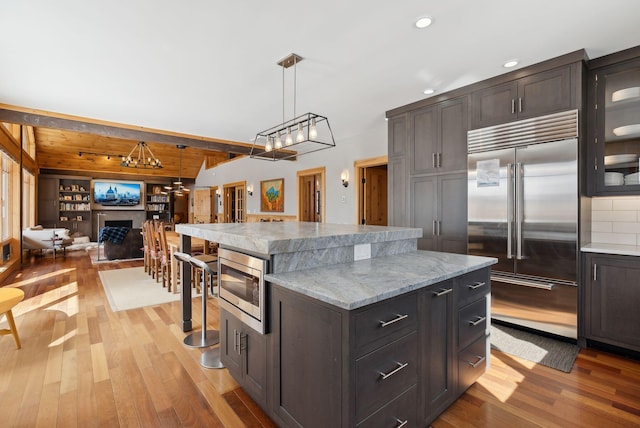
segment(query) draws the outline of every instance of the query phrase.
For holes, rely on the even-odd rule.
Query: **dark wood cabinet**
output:
[[[422,339],[422,357],[423,377],[422,382],[425,396],[424,403],[425,414],[424,418],[426,426],[432,421],[456,399],[456,365],[455,344],[456,330],[454,304],[453,279],[429,287],[424,291],[423,302],[424,329]]]
[[[38,178],[38,216],[37,223],[45,227],[55,227],[59,222],[59,195],[58,178],[41,175]]]
[[[577,98],[575,89],[576,85],[572,78],[574,65],[570,65],[530,75],[517,80],[500,84],[476,91],[472,94],[472,129],[482,128],[521,119],[529,118],[575,108]]]
[[[485,370],[488,345],[486,333],[486,295],[490,292],[489,267],[351,311],[345,310],[289,290],[274,284],[269,284],[270,334],[262,336],[268,342],[261,352],[267,351],[267,377],[270,383],[267,403],[258,401],[279,426],[331,427],[367,427],[428,425],[463,393]],[[235,344],[233,330],[243,329],[233,317],[221,309],[221,341],[223,360],[230,373],[243,387],[247,389],[246,374],[240,368],[245,362],[230,354]],[[460,330],[461,321],[468,319],[472,322]],[[469,346],[459,351],[459,343]],[[458,368],[461,360],[467,366]]]
[[[593,195],[640,195],[640,88],[640,47],[628,51],[624,51],[619,55],[612,55],[607,65],[593,67],[589,73],[588,99],[589,107],[588,147],[590,152],[588,166],[589,189]]]
[[[468,128],[468,97],[464,96],[436,104],[411,112],[409,133],[411,169],[410,167],[410,175],[458,171],[466,169],[467,137],[466,133]]]
[[[265,406],[267,405],[267,356],[266,337],[247,326],[234,316],[220,308],[220,332],[221,360],[230,373],[253,399],[259,404]]]
[[[410,181],[410,190],[409,197],[411,202],[410,221],[410,227],[419,227],[423,229],[423,237],[418,240],[418,249],[442,251],[466,254],[467,247],[467,173],[455,173],[412,177]]]
[[[170,193],[163,187],[168,184],[154,183],[146,183],[146,202],[145,206],[147,219],[156,219],[165,222],[173,222],[173,205],[172,194]]]
[[[405,227],[409,225],[408,212],[407,153],[409,144],[408,141],[408,114],[405,113],[388,119],[388,146],[389,150],[388,171],[388,224],[392,225]]]
[[[488,322],[490,316],[487,297],[490,293],[491,287],[489,273],[489,269],[480,269],[453,279],[457,311],[457,361],[456,365],[457,371],[457,393],[462,395],[485,371],[488,357]]]
[[[40,175],[38,179],[38,217],[37,222],[45,227],[58,227],[68,229],[73,236],[91,236],[91,215],[90,180],[82,177],[54,176]]]
[[[586,253],[586,259],[584,277],[586,282],[585,299],[585,328],[586,338],[635,351],[640,351],[640,284],[638,278],[640,278],[640,257]]]
[[[408,114],[405,113],[388,119],[388,136],[389,152],[388,154],[389,158],[394,158],[403,157],[407,154],[408,146]]]
[[[273,398],[271,409],[277,423],[284,426],[327,427],[349,426],[344,410],[348,405],[348,390],[344,384],[348,382],[345,372],[348,367],[347,348],[348,333],[343,330],[342,324],[346,314],[339,310],[271,284],[271,311],[270,318],[272,322],[271,337],[272,342]]]

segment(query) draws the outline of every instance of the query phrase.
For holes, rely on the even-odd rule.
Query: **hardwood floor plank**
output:
[[[37,412],[37,416],[35,426],[38,428],[46,428],[51,427],[52,421],[56,421],[58,412],[59,400],[60,382],[50,383],[44,385]]]

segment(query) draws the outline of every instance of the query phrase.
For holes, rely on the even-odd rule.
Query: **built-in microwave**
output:
[[[268,261],[232,250],[219,248],[218,256],[219,306],[238,318],[247,325],[264,335],[266,329],[265,316],[266,311],[264,275],[267,271]]]

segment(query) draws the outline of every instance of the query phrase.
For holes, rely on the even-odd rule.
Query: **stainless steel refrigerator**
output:
[[[577,111],[571,111],[468,132],[468,254],[496,257],[499,264],[492,266],[492,318],[569,338],[577,338],[578,221],[579,213]]]

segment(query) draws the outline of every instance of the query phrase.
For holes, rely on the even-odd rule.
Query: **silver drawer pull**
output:
[[[403,421],[397,418],[395,418],[398,425],[396,425],[396,428],[401,428],[407,425],[408,424],[408,420],[405,420]]]
[[[385,327],[387,326],[395,323],[406,318],[408,318],[408,314],[400,315],[402,314],[397,314],[395,318],[389,321],[379,321],[381,327]]]
[[[471,326],[476,326],[482,323],[486,320],[486,317],[478,317],[475,321],[471,321],[471,320],[468,321]]]
[[[438,291],[434,291],[432,292],[434,296],[435,297],[439,297],[447,294],[451,292],[452,290],[452,288],[448,288],[450,289],[442,289]]]
[[[468,285],[468,288],[472,290],[479,288],[487,284],[485,283],[487,282],[477,282],[471,285]]]
[[[475,357],[479,359],[474,363],[467,361],[466,362],[473,368],[475,368],[483,362],[485,361],[486,357],[477,355],[479,356],[477,356]]]
[[[398,367],[397,367],[392,371],[388,373],[378,372],[381,376],[382,380],[386,379],[408,366],[408,363],[403,363],[397,362]]]

